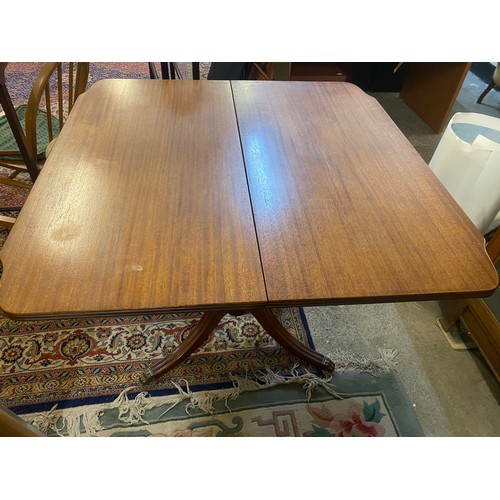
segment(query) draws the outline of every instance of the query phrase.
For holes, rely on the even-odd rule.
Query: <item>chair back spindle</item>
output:
[[[8,63],[0,63],[0,102],[9,120],[0,121],[0,137],[6,137],[0,148],[0,166],[8,170],[0,178],[0,183],[19,188],[30,189],[51,147],[51,143],[56,139],[76,100],[86,89],[89,72],[89,63],[61,63],[54,62],[43,64],[34,82],[26,105],[14,107],[5,86],[5,68]],[[0,216],[0,226],[12,227],[14,219],[4,220]],[[28,172],[32,182],[17,175]]]

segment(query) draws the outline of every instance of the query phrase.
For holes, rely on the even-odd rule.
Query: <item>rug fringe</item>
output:
[[[318,387],[324,388],[328,393],[342,400],[342,396],[334,390],[329,384],[333,377],[322,378],[304,369],[302,373],[298,370],[300,365],[297,364],[293,366],[290,375],[283,375],[273,372],[270,368],[266,367],[266,371],[252,372],[251,378],[246,372],[245,378],[229,375],[234,387],[215,391],[197,392],[192,392],[189,387],[188,383],[184,380],[186,388],[184,389],[179,385],[174,383],[179,392],[179,398],[175,404],[177,404],[189,398],[189,402],[185,408],[189,415],[190,410],[199,409],[205,413],[212,414],[215,410],[215,403],[222,401],[229,410],[228,401],[236,399],[241,393],[254,391],[279,385],[290,384],[298,384],[302,385],[306,393],[307,400],[309,401],[314,390]],[[169,411],[175,405],[171,405],[160,417]]]
[[[211,415],[215,410],[215,404],[221,400],[229,410],[228,401],[235,399],[243,393],[288,384],[301,384],[309,401],[315,389],[320,387],[336,398],[343,400],[343,396],[335,391],[331,383],[332,377],[323,378],[308,371],[300,365],[296,364],[287,375],[274,372],[268,367],[262,371],[246,373],[244,377],[230,376],[233,386],[232,388],[211,391],[192,392],[186,380],[172,381],[179,394],[169,396],[152,398],[148,392],[141,392],[130,400],[127,395],[138,386],[126,387],[113,402],[83,407],[57,409],[57,404],[46,412],[41,412],[21,416],[25,420],[39,429],[45,436],[51,430],[60,436],[96,436],[103,428],[100,418],[106,410],[118,409],[118,420],[130,425],[141,423],[150,424],[144,418],[147,411],[155,407],[163,405],[167,402],[172,404],[157,418],[160,418],[181,402],[189,400],[185,407],[186,414],[196,409]],[[337,372],[343,372],[349,369],[353,369],[373,374],[377,371],[389,372],[395,370],[397,365],[395,349],[378,349],[379,359],[370,359],[359,356],[349,351],[335,350],[330,357],[335,363]]]
[[[328,357],[335,361],[336,372],[342,373],[347,370],[352,369],[373,374],[380,370],[385,373],[394,372],[397,370],[397,362],[396,358],[398,353],[396,349],[381,348],[377,345],[377,350],[380,357],[375,359],[363,357],[348,350],[337,349],[331,352]]]
[[[102,426],[99,417],[101,412],[110,407],[104,404],[102,405],[90,405],[82,409],[82,407],[61,409],[56,409],[57,405],[47,412],[41,412],[28,415],[21,415],[22,418],[36,427],[44,434],[47,435],[50,429],[58,435],[62,437],[66,436],[77,437],[82,435],[96,435],[98,431],[102,430]],[[81,428],[83,426],[83,434]],[[62,432],[66,429],[66,433]],[[127,388],[124,392],[129,390]]]

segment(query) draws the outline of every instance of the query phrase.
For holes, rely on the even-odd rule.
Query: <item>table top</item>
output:
[[[267,306],[359,303],[489,295],[497,286],[497,274],[484,249],[484,239],[377,102],[352,84],[325,82],[109,80],[98,82],[78,99],[0,255],[4,270],[0,283],[0,306],[7,316],[20,319],[158,312],[181,310],[238,309]]]
[[[234,95],[268,296],[270,303],[345,303],[369,301],[389,301],[440,298],[468,291],[484,291],[496,286],[497,276],[484,249],[484,239],[399,129],[375,99],[350,83],[254,82],[233,82]]]

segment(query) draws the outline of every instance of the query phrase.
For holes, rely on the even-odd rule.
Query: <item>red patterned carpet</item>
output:
[[[231,376],[245,377],[246,373],[263,370],[267,367],[277,372],[290,370],[297,360],[274,341],[250,315],[235,317],[226,315],[204,345],[183,363],[153,384],[141,388],[139,380],[145,368],[178,346],[200,318],[200,313],[184,313],[145,316],[35,322],[20,322],[0,318],[0,403],[20,413],[50,409],[55,403],[59,403],[59,408],[112,400],[126,388],[137,387],[137,391],[146,389],[153,394],[177,393],[174,383],[184,386],[188,384],[190,389],[231,386]],[[312,345],[305,319],[299,309],[282,309],[279,314],[282,324],[303,343]]]

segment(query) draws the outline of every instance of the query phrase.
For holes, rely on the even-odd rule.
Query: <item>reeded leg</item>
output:
[[[270,336],[274,338],[279,344],[303,361],[327,372],[333,373],[335,366],[332,361],[319,353],[311,349],[303,344],[289,333],[280,323],[270,308],[260,308],[248,310],[257,320]]]
[[[153,381],[182,362],[206,340],[210,334],[217,326],[220,321],[225,314],[225,311],[215,311],[211,312],[205,312],[195,327],[177,349],[156,363],[149,369],[145,370],[140,383],[147,384]]]
[[[178,348],[146,370],[141,378],[141,383],[146,384],[150,383],[181,363],[205,341],[226,313],[237,315],[243,314],[244,311],[213,311],[205,312],[196,326]],[[289,333],[280,323],[270,308],[257,308],[248,310],[266,331],[272,337],[283,347],[303,361],[329,373],[333,373],[335,368],[334,362],[303,344]]]

